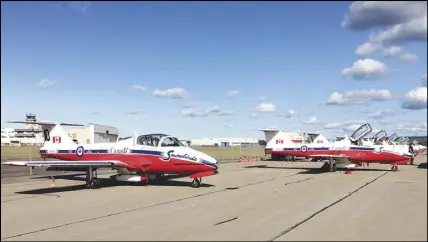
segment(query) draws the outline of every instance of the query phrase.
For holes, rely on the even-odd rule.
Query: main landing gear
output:
[[[331,158],[330,157],[329,161],[325,162],[321,168],[323,170],[329,172],[336,172],[337,169],[333,159]]]
[[[393,165],[391,168],[391,171],[395,171],[394,172],[398,170],[398,166],[397,165]]]
[[[337,169],[335,164],[331,164],[330,162],[325,162],[323,166],[322,165],[321,169],[328,172],[336,172]]]
[[[89,167],[87,171],[86,182],[86,188],[91,189],[95,189],[100,187],[100,182],[97,178],[97,171],[92,169],[92,167]]]
[[[192,181],[191,186],[193,188],[199,188],[201,184],[202,180],[202,178],[196,178]]]

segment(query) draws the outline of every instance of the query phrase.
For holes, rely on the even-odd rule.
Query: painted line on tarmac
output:
[[[349,193],[345,196],[334,202],[328,205],[314,213],[305,219],[290,227],[280,233],[274,237],[268,240],[269,241],[274,241],[280,237],[290,232],[298,227],[303,224],[307,222],[311,219],[317,215],[339,203],[343,201],[354,194],[367,186],[371,184],[385,175],[389,173],[390,172],[385,172],[368,182]]]
[[[223,192],[230,192],[230,189],[226,188],[220,190],[208,192],[196,195],[185,197],[158,203],[150,205],[127,210],[113,213],[105,215],[95,217],[83,220],[68,223],[60,225],[45,228],[10,236],[1,238],[1,240],[9,239],[40,232],[51,230],[68,226],[92,221],[104,218],[123,214],[146,209],[160,206],[168,204],[182,201],[213,194]],[[276,177],[256,182],[248,183],[236,187],[241,188],[250,186],[264,183],[280,179],[292,177],[298,175],[303,175],[298,173],[293,174],[285,175],[286,176]]]

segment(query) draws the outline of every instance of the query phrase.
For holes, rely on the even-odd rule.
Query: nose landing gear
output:
[[[192,181],[191,186],[193,188],[199,188],[201,184],[202,180],[202,178],[196,178]]]

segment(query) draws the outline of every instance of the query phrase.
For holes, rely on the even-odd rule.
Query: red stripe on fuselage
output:
[[[197,173],[201,172],[212,171],[216,169],[212,167],[201,163],[194,162],[173,158],[168,161],[162,161],[160,156],[137,154],[85,154],[81,157],[79,157],[75,154],[60,154],[41,154],[42,158],[52,158],[64,160],[69,161],[85,161],[89,160],[96,161],[111,160],[115,160],[120,161],[126,164],[126,168],[136,170],[140,170],[144,166],[148,166],[147,172],[154,173]]]
[[[383,152],[377,153],[370,150],[311,150],[306,151],[308,152],[303,152],[298,150],[294,151],[271,151],[272,154],[285,155],[295,156],[302,157],[308,157],[312,155],[346,155],[350,159],[366,162],[392,163],[394,162],[401,161],[408,159],[407,157],[392,153],[388,152]]]

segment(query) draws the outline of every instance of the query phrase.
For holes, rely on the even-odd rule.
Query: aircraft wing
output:
[[[107,167],[105,168],[114,167],[126,167],[128,166],[124,163],[120,161],[114,160],[96,160],[92,161],[9,161],[0,163],[3,165],[12,166],[24,166],[55,167],[59,168],[64,167],[70,168],[73,167],[91,167],[98,168]]]
[[[311,155],[308,157],[319,158],[324,158],[328,159],[331,158],[335,159],[338,163],[347,162],[348,160],[348,156],[346,155],[335,155],[319,154],[314,154],[316,155]]]

